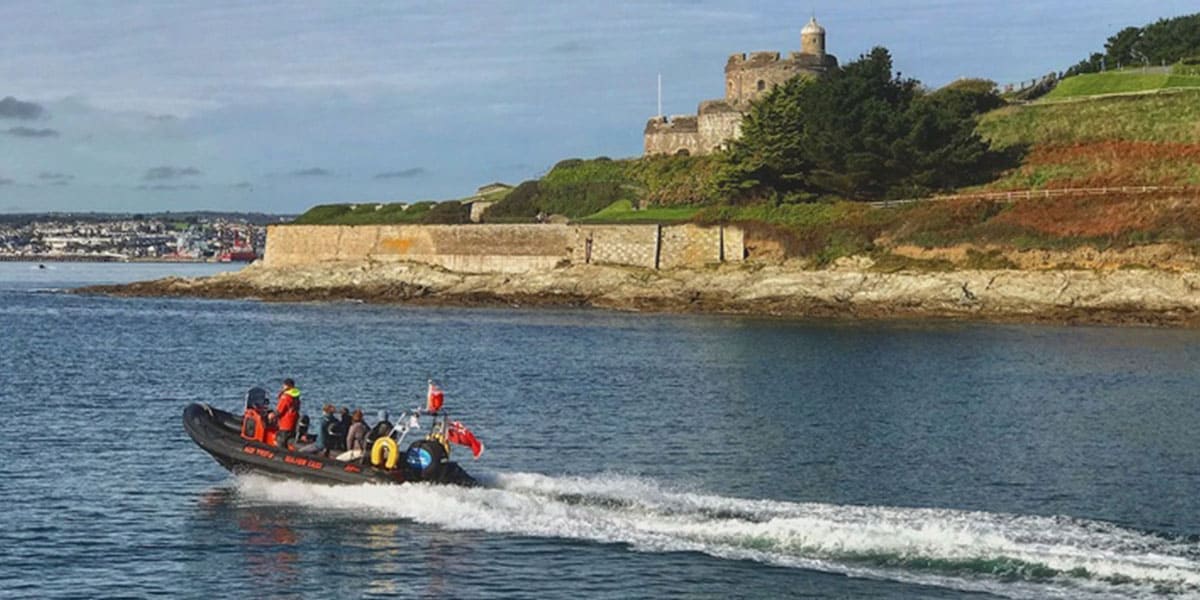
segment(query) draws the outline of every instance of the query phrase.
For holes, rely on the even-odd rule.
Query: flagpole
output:
[[[661,73],[659,73],[657,82],[658,98],[657,106],[658,108],[658,116],[661,120],[663,114],[662,109],[662,80]]]

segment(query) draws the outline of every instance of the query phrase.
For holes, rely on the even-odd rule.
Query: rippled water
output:
[[[1200,331],[944,324],[847,325],[738,318],[632,315],[590,311],[481,310],[83,297],[58,292],[69,286],[215,269],[191,265],[33,265],[0,263],[0,402],[8,417],[0,443],[0,533],[7,558],[0,562],[0,595],[221,597],[257,594],[286,596],[743,597],[1200,597],[1199,402]],[[309,408],[326,401],[374,410],[415,405],[429,376],[445,384],[448,405],[486,441],[487,453],[466,468],[489,483],[483,490],[420,486],[340,488],[232,477],[190,442],[179,425],[182,406],[195,400],[233,409],[249,385],[275,386],[284,375],[297,378]]]

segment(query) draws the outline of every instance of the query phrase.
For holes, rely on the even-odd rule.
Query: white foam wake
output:
[[[444,527],[623,544],[644,552],[695,551],[722,558],[755,560],[769,564],[995,593],[1013,597],[1099,597],[1200,596],[1200,544],[1156,536],[1097,521],[938,509],[924,509],[750,500],[671,490],[649,480],[615,476],[579,478],[516,473],[497,476],[488,487],[470,489],[429,485],[334,487],[251,478],[239,480],[240,497],[245,501],[296,504],[316,509],[355,511]]]

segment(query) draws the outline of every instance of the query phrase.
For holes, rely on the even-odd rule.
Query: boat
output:
[[[450,460],[451,442],[456,440],[452,429],[462,427],[461,423],[451,423],[444,411],[429,411],[424,413],[433,417],[433,424],[428,435],[411,443],[402,456],[398,450],[409,431],[418,427],[419,410],[405,411],[390,434],[374,441],[371,451],[358,456],[348,453],[337,456],[300,452],[297,446],[279,447],[275,444],[275,432],[267,419],[267,393],[261,388],[253,388],[247,393],[243,414],[239,415],[201,403],[191,403],[183,411],[183,427],[196,444],[215,459],[221,466],[236,474],[252,473],[279,479],[292,479],[325,484],[360,484],[367,483],[398,484],[422,482],[468,486],[479,484],[456,463]],[[476,442],[476,458],[482,451],[482,445]]]
[[[218,262],[226,263],[233,262],[252,262],[258,259],[258,254],[252,247],[244,246],[240,247],[236,246],[231,248],[224,250],[218,254],[217,258]]]
[[[235,231],[234,241],[231,247],[225,249],[218,253],[217,257],[217,261],[222,263],[237,262],[252,262],[259,258],[258,253],[252,245],[244,241],[241,237],[240,232]]]

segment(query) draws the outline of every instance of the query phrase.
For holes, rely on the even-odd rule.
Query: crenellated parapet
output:
[[[701,154],[701,137],[699,131],[699,118],[693,114],[668,117],[654,117],[648,121],[644,130],[644,154]]]
[[[698,123],[698,117],[694,115],[675,115],[670,117],[653,117],[649,119],[644,131],[646,134],[655,133],[693,133],[697,131]]]
[[[828,54],[812,54],[801,52],[793,52],[785,57],[780,52],[755,52],[748,54],[735,54],[730,56],[725,67],[725,100],[731,104],[745,106],[763,96],[776,86],[796,77],[817,77],[837,66],[837,58]]]

